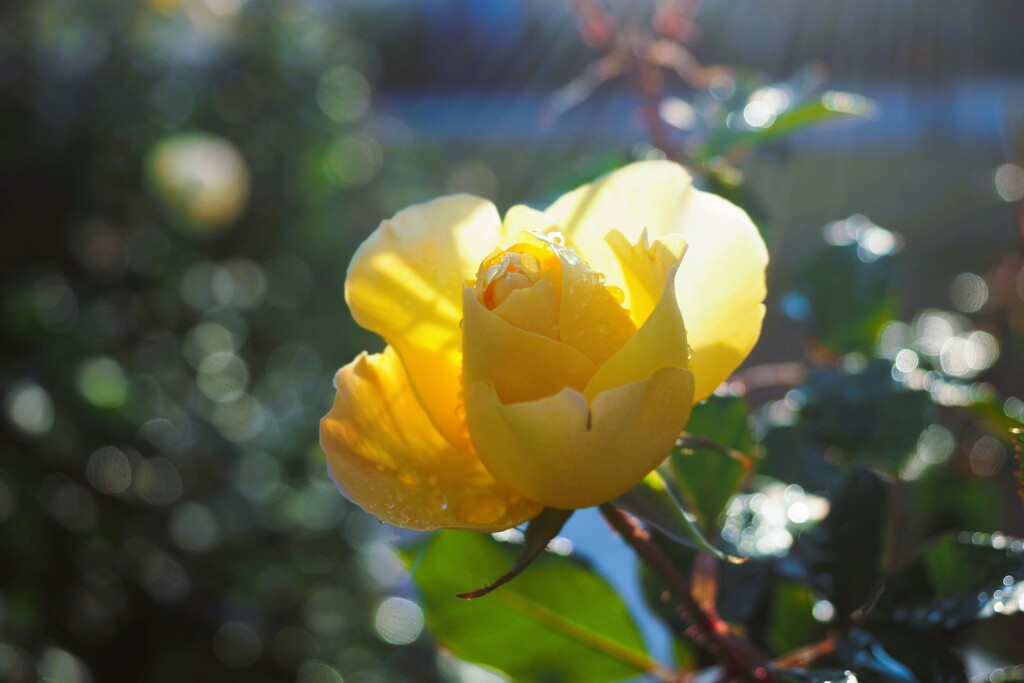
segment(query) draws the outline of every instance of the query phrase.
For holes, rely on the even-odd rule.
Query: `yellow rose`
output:
[[[573,510],[610,501],[630,489],[666,457],[687,420],[692,405],[708,396],[746,357],[759,336],[764,313],[766,248],[754,225],[740,208],[717,196],[695,190],[685,169],[669,162],[634,163],[561,197],[544,211],[514,206],[502,220],[491,202],[465,195],[446,197],[406,209],[382,224],[355,253],[346,279],[345,298],[357,323],[385,338],[389,346],[381,354],[363,354],[337,373],[335,404],[321,422],[321,440],[333,478],[346,497],[387,523],[422,530],[445,527],[494,531],[532,519],[544,506]]]

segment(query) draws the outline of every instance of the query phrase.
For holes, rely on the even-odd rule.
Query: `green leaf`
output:
[[[706,163],[716,156],[734,154],[813,126],[840,119],[863,118],[871,115],[874,109],[874,103],[865,97],[848,93],[828,92],[819,97],[802,102],[779,114],[773,123],[767,127],[748,130],[737,133],[724,127],[709,138],[693,155],[699,163]]]
[[[826,635],[825,626],[813,618],[812,611],[816,599],[804,584],[793,581],[778,581],[772,596],[772,604],[766,636],[769,644],[775,653],[783,654],[813,642],[822,640]]]
[[[456,597],[467,599],[475,599],[488,594],[497,588],[509,582],[525,570],[546,549],[548,544],[560,531],[575,510],[563,510],[552,508],[545,508],[540,514],[529,522],[525,534],[525,542],[514,566],[494,582],[483,588],[460,594]]]
[[[934,407],[928,392],[911,390],[892,379],[890,362],[882,360],[873,360],[859,372],[849,372],[830,367],[811,372],[799,390],[803,395],[805,404],[801,411],[803,426],[816,442],[839,447],[847,456],[847,461],[860,460],[894,474],[915,450],[922,431],[930,424]]]
[[[765,456],[759,467],[759,474],[784,482],[800,486],[808,492],[821,493],[837,485],[841,478],[841,472],[837,465],[826,459],[822,447],[813,440],[806,425],[798,423],[794,425],[777,425],[770,428],[762,440],[761,444],[765,452]]]
[[[998,535],[963,533],[956,537],[946,535],[930,545],[908,564],[887,579],[884,590],[871,616],[872,622],[888,621],[913,625],[937,631],[953,629],[976,620],[1018,612],[1020,598],[1024,593],[1024,540]]]
[[[800,536],[798,548],[808,568],[812,583],[830,599],[840,617],[846,617],[867,603],[878,583],[886,524],[887,492],[884,484],[878,476],[869,470],[858,470],[848,476],[838,491],[830,499],[830,513],[818,526]]]
[[[879,626],[872,626],[867,629],[871,634],[884,648],[886,652],[910,670],[918,680],[923,682],[966,683],[968,679],[963,661],[954,648],[952,642],[915,628],[899,624],[888,624]]]
[[[884,325],[899,315],[899,291],[895,284],[897,258],[891,255],[883,255],[868,263],[861,259],[862,248],[855,239],[850,245],[829,247],[813,255],[796,276],[793,289],[783,295],[781,302],[783,310],[789,317],[802,325],[816,342],[836,354],[855,352],[872,354],[876,340]],[[865,218],[859,217],[863,225],[871,225]],[[847,223],[856,219],[848,218]]]
[[[486,536],[471,532],[441,531],[420,545],[402,552],[421,595],[427,625],[436,638],[458,657],[502,671],[515,680],[603,683],[664,670],[646,653],[642,639],[624,603],[614,590],[591,570],[570,559],[548,554],[542,556],[517,580],[478,600],[467,601],[453,597],[470,586],[479,585],[506,571],[512,563],[510,551]]]
[[[687,433],[700,438],[681,440],[682,444],[673,450],[670,460],[675,484],[689,508],[697,514],[699,526],[707,536],[714,535],[718,529],[718,521],[730,498],[740,488],[744,474],[754,466],[749,457],[753,444],[749,429],[746,405],[740,398],[713,396],[694,407],[687,425]]]
[[[615,500],[614,504],[646,522],[672,540],[687,546],[703,550],[710,553],[720,560],[741,564],[744,560],[728,555],[711,545],[681,507],[668,487],[659,469],[651,473],[635,487]]]

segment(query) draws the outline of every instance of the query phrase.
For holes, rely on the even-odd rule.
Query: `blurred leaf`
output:
[[[802,102],[780,113],[770,125],[760,128],[738,131],[723,126],[706,140],[704,144],[695,151],[693,156],[700,163],[706,163],[715,157],[743,152],[765,143],[816,125],[841,119],[862,118],[868,115],[873,107],[871,101],[858,95],[829,92],[819,97]],[[848,98],[857,106],[836,107],[835,100],[842,95]]]
[[[741,562],[740,558],[732,558],[710,544],[697,527],[689,518],[667,486],[659,470],[655,470],[631,490],[614,501],[615,504],[654,527],[673,540],[684,545],[704,550],[724,561]]]
[[[802,325],[814,340],[836,355],[854,352],[871,354],[883,325],[899,315],[899,298],[894,278],[896,259],[892,256],[878,256],[868,263],[861,258],[862,247],[855,241],[851,245],[830,247],[816,253],[795,278],[794,287],[782,297],[781,304],[786,315]]]
[[[1024,666],[1017,665],[1004,667],[987,672],[979,676],[978,680],[989,681],[998,681],[1001,683],[1024,683]]]
[[[770,607],[772,582],[775,577],[776,562],[775,558],[754,558],[741,565],[720,565],[719,570],[716,606],[719,614],[726,621],[743,623],[749,627],[764,617]]]
[[[916,514],[930,521],[929,526],[921,532],[925,538],[947,529],[980,529],[993,530],[999,528],[1009,511],[1008,500],[1002,493],[1002,484],[997,477],[966,477],[960,472],[946,468],[935,467],[913,486],[913,508]]]
[[[478,598],[484,596],[513,579],[521,573],[546,549],[549,542],[557,535],[574,511],[551,508],[544,508],[540,514],[529,522],[525,534],[525,541],[514,566],[494,582],[480,589],[458,595],[457,597],[468,599]]]
[[[768,430],[761,442],[766,455],[759,467],[759,473],[781,481],[800,486],[807,491],[816,493],[825,491],[839,483],[842,473],[836,465],[825,459],[823,450],[813,442],[806,427],[799,423],[795,425],[782,425],[774,426]]]
[[[730,498],[738,490],[745,472],[743,456],[752,467],[749,455],[752,451],[753,441],[749,431],[746,405],[741,398],[713,396],[694,407],[686,427],[688,432],[710,443],[701,444],[699,440],[682,440],[684,445],[673,450],[670,460],[676,486],[689,506],[698,515],[698,524],[705,534],[711,535],[717,531],[719,518]]]
[[[907,565],[889,577],[871,617],[872,622],[893,622],[909,624],[935,630],[949,630],[974,620],[1018,612],[1021,598],[1024,594],[1024,541],[997,534],[963,533],[956,537],[946,536],[931,544]]]
[[[798,543],[799,551],[809,570],[812,583],[832,601],[840,618],[848,616],[867,602],[878,581],[887,517],[887,492],[884,484],[877,475],[868,470],[859,470],[850,474],[839,489],[830,499],[830,513],[818,526],[800,536]]]
[[[930,422],[934,406],[927,392],[910,390],[892,379],[890,363],[882,360],[872,360],[860,372],[848,372],[832,367],[817,370],[809,374],[806,382],[799,387],[804,403],[800,415],[811,437],[820,443],[839,447],[853,460],[865,461],[892,473],[897,472],[909,454],[914,452],[921,433]]]
[[[512,561],[509,551],[480,533],[445,531],[402,553],[421,595],[427,624],[434,636],[460,658],[498,669],[516,680],[533,681],[597,682],[618,680],[654,670],[659,666],[647,655],[639,633],[622,600],[608,584],[589,569],[569,559],[547,554],[538,559],[524,576],[480,600],[466,601],[453,597],[468,586],[479,585],[507,570]]]
[[[774,588],[769,624],[766,630],[768,643],[775,653],[782,654],[824,638],[826,634],[825,626],[813,618],[812,611],[816,599],[804,584],[791,581],[779,581]]]
[[[937,683],[933,680],[919,681],[910,668],[895,658],[869,633],[862,629],[854,628],[839,635],[836,639],[835,659],[842,665],[853,670],[859,683]]]
[[[1015,465],[1015,475],[1017,482],[1017,492],[1020,500],[1024,505],[1024,430],[1015,427],[1011,431],[1011,435],[1013,443],[1016,462]]]
[[[953,644],[921,630],[904,625],[889,624],[882,626],[874,626],[869,628],[870,633],[884,648],[886,652],[910,670],[918,680],[924,683],[965,683],[968,679],[963,661],[953,648]]]

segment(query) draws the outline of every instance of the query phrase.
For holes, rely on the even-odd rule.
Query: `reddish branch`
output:
[[[601,513],[613,528],[655,573],[663,583],[680,615],[691,624],[686,634],[693,640],[713,653],[727,670],[735,676],[748,681],[771,682],[776,680],[767,660],[748,639],[735,632],[710,609],[703,608],[694,595],[688,581],[679,573],[665,554],[651,539],[649,533],[635,520],[625,512],[610,504],[602,504],[600,508]]]

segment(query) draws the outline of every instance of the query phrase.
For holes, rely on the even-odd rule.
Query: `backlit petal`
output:
[[[538,233],[545,234],[559,229],[555,219],[543,212],[525,205],[514,205],[506,212],[502,227],[502,233],[506,241],[516,236],[520,233]]]
[[[605,274],[610,282],[625,288],[627,309],[643,296],[630,285],[630,280],[606,236],[617,229],[631,245],[638,243],[645,229],[652,241],[676,233],[688,244],[686,257],[676,279],[677,296],[689,334],[691,365],[697,384],[695,400],[702,400],[730,375],[748,354],[759,336],[764,313],[765,279],[768,252],[756,228],[742,210],[722,198],[694,189],[689,174],[681,167],[666,161],[634,163],[561,197],[544,212],[557,220],[568,238],[593,268]]]
[[[414,529],[459,528],[492,531],[509,528],[535,516],[541,508],[496,482],[473,453],[452,446],[432,424],[412,391],[398,355],[389,347],[382,354],[362,355],[339,371],[335,379],[337,390],[333,406],[320,423],[320,438],[333,479],[345,496],[371,514],[393,525]]]
[[[694,387],[692,373],[677,367],[663,368],[648,378],[601,393],[589,404],[580,392],[568,388],[550,397],[522,403],[504,404],[492,387],[480,381],[469,386],[467,412],[471,433],[488,435],[478,445],[478,455],[495,478],[531,499],[556,508],[569,509],[586,507],[612,500],[634,486],[667,456],[689,415]]]
[[[460,328],[462,287],[465,280],[474,276],[480,263],[498,244],[502,221],[491,202],[466,195],[455,195],[408,208],[382,223],[358,249],[350,264],[345,290],[346,300],[357,323],[381,335],[400,355],[416,393],[436,426],[453,443],[467,447],[464,425],[456,408],[460,404],[461,332]]]
[[[662,294],[656,306],[642,326],[623,348],[605,362],[591,379],[583,392],[590,400],[607,390],[645,379],[661,368],[671,366],[685,369],[689,367],[689,350],[687,342],[687,333],[676,297],[674,282],[680,265],[679,259],[672,263],[662,259],[661,264],[668,269],[661,274]]]

